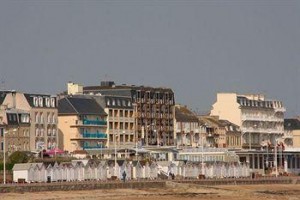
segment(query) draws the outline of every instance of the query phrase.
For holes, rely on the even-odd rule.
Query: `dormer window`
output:
[[[51,100],[51,107],[55,108],[55,98],[51,98],[50,102]]]
[[[48,97],[46,98],[45,99],[46,107],[50,107],[50,98]]]
[[[38,99],[39,102],[39,106],[42,107],[43,107],[43,99],[44,98],[40,97]]]
[[[35,107],[38,107],[39,101],[38,102],[38,97],[33,97],[33,103]]]

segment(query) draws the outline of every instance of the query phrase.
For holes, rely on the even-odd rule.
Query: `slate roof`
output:
[[[123,96],[128,97],[133,97],[137,90],[150,91],[156,92],[155,91],[174,93],[173,92],[173,90],[169,88],[159,87],[138,86],[135,85],[116,85],[112,86],[87,86],[83,88],[84,93],[87,94],[91,92],[97,94],[95,93],[100,93],[103,95]]]
[[[284,119],[284,129],[287,130],[300,130],[300,120],[299,120],[295,118],[292,118],[288,119]]]
[[[93,99],[92,98],[74,97],[66,97],[58,101],[58,114],[61,115],[72,115],[76,114],[77,115],[101,115],[106,116],[106,114],[102,107]]]
[[[45,98],[47,97],[51,97],[56,99],[56,97],[52,97],[52,95],[44,94],[34,94],[24,93],[24,95],[27,101],[31,107],[36,107],[34,106],[33,97],[42,97],[43,99],[43,104],[44,106],[42,107],[46,107],[45,104]]]
[[[186,107],[184,106],[176,106],[175,109],[175,117],[178,123],[179,122],[199,122],[199,121],[196,115]]]
[[[213,126],[224,127],[224,124],[219,121],[218,117],[214,116],[199,116],[202,122],[203,121],[206,125]]]
[[[6,95],[9,93],[11,93],[11,91],[0,91],[0,106],[2,104],[5,99]]]
[[[133,109],[132,99],[129,97],[121,96],[117,96],[109,95],[101,96],[93,95],[92,98],[94,98],[99,105],[104,108],[114,108],[129,109]],[[113,102],[115,102],[114,106],[113,103]],[[108,103],[109,101],[109,105]]]

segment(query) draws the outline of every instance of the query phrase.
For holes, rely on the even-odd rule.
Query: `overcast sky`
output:
[[[98,85],[102,79],[113,80],[118,84],[130,84],[169,87],[174,90],[177,102],[199,111],[209,111],[216,98],[216,92],[263,93],[271,99],[282,100],[287,108],[286,116],[291,117],[300,114],[300,2],[296,0],[221,0],[167,0],[137,1],[131,0],[81,1],[77,0],[63,1],[30,1],[0,0],[0,71],[1,87],[27,92],[56,94],[66,89],[66,82],[71,81],[88,85]]]

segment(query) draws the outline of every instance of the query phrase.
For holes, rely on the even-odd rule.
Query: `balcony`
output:
[[[107,139],[107,134],[103,133],[83,133],[83,138],[89,138],[94,139],[92,138],[99,139]]]
[[[73,140],[79,140],[83,141],[92,140],[106,140],[107,138],[107,134],[103,133],[92,133],[86,132],[88,133],[79,134],[75,137],[70,139]]]
[[[279,134],[283,134],[284,130],[283,132],[283,128],[257,128],[247,127],[243,127],[242,130],[243,133],[249,132],[258,133],[263,133],[276,134],[274,133]]]
[[[83,150],[90,149],[102,149],[106,147],[99,145],[101,144],[97,145],[85,145],[87,144],[83,145],[82,149],[83,147]]]
[[[276,113],[277,112],[285,112],[287,110],[283,107],[278,107],[274,109]]]
[[[90,120],[84,119],[83,122],[84,125],[94,125],[103,126],[107,125],[107,122],[102,120]]]
[[[82,120],[76,120],[75,125],[71,125],[71,127],[84,127],[88,126],[89,127],[93,127],[106,126],[107,124],[107,122],[102,120],[89,120],[86,119]]]

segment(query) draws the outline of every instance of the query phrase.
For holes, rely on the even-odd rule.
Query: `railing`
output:
[[[102,120],[90,120],[84,119],[83,122],[84,125],[107,125],[107,122]]]
[[[100,145],[92,146],[88,145],[84,145],[83,148],[84,149],[101,149],[105,147]]]
[[[263,133],[283,133],[284,129],[283,131],[283,128],[275,128],[269,129],[267,128],[263,129],[265,128],[260,128],[244,127],[243,129],[242,127],[242,132],[248,132]]]
[[[84,133],[82,134],[83,138],[96,138],[103,139],[107,139],[107,134],[103,133]]]

